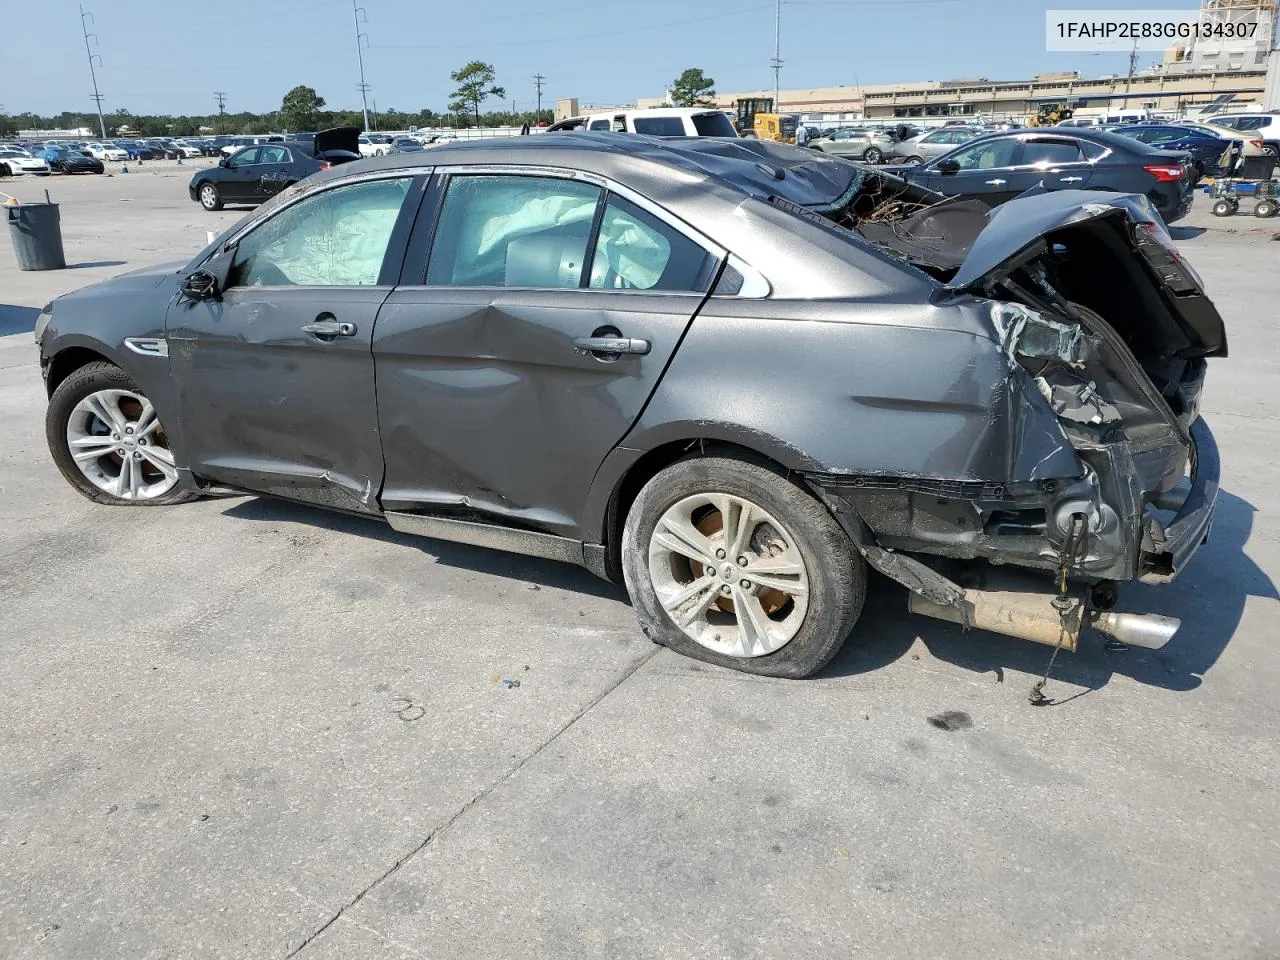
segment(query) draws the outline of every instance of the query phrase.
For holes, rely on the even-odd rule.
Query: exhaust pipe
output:
[[[909,594],[909,611],[937,619],[990,631],[1073,652],[1077,651],[1080,632],[1086,624],[1124,643],[1149,649],[1160,649],[1171,639],[1181,625],[1181,620],[1160,615],[1086,611],[1079,600],[1073,597],[1062,615],[1053,605],[1054,595],[1042,592],[967,589],[963,600],[957,605],[946,606],[934,603],[914,593]]]

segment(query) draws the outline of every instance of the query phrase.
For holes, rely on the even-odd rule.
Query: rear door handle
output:
[[[573,340],[574,348],[583,353],[608,354],[622,354],[647,355],[652,347],[648,340],[619,337],[605,337],[580,337]]]
[[[1081,182],[1084,178],[1082,177],[1066,177],[1060,178],[1060,182],[1067,183]]]
[[[325,319],[317,318],[316,322],[305,324],[300,329],[323,341],[330,341],[338,337],[351,337],[356,335],[357,329],[355,324],[347,322],[340,322],[333,318]]]
[[[1007,181],[1003,179],[995,179],[986,181],[986,184],[991,185],[1004,185]]]

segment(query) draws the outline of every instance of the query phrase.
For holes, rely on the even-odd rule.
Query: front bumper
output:
[[[1151,518],[1146,521],[1138,579],[1145,583],[1161,584],[1170,582],[1183,570],[1194,554],[1209,536],[1219,488],[1220,460],[1215,438],[1203,418],[1198,418],[1189,429],[1193,445],[1191,489],[1172,521],[1165,525]]]

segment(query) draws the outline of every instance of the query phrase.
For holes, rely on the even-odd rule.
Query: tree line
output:
[[[298,85],[283,96],[280,110],[263,113],[246,112],[193,115],[135,115],[122,108],[103,115],[109,136],[118,136],[121,128],[141,137],[192,137],[208,131],[218,134],[258,134],[305,131],[347,126],[364,127],[362,111],[326,110],[326,101],[310,86]],[[497,84],[493,65],[474,60],[449,75],[457,85],[444,113],[425,108],[412,113],[394,109],[370,112],[370,129],[393,130],[439,127],[467,128],[532,125],[553,120],[553,111],[481,111],[488,100],[505,100],[505,88]],[[59,114],[44,116],[26,112],[12,116],[0,115],[0,136],[16,136],[19,130],[98,128],[96,112],[64,111]],[[697,68],[688,68],[670,84],[669,99],[679,107],[714,103],[714,81]]]

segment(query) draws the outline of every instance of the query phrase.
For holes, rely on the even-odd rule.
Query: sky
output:
[[[562,97],[577,97],[582,105],[615,105],[662,94],[686,67],[701,67],[721,91],[771,89],[775,7],[772,0],[594,0],[473,0],[427,3],[416,0],[357,0],[365,12],[359,28],[368,37],[364,72],[378,110],[444,110],[454,85],[448,74],[475,58],[493,64],[510,104],[523,111],[535,107],[534,73],[545,75],[543,107]],[[97,35],[98,82],[107,110],[124,108],[135,114],[202,114],[216,112],[215,91],[225,91],[228,112],[277,110],[284,93],[299,83],[314,87],[332,109],[360,109],[352,0],[85,0],[89,31]],[[1050,0],[1049,4],[1021,0],[784,0],[781,10],[782,88],[849,85],[963,78],[1024,79],[1038,72],[1078,70],[1088,76],[1127,72],[1127,54],[1045,53],[1044,8],[1134,9],[1196,7],[1196,0]],[[0,105],[7,114],[93,110],[88,62],[77,4],[61,0],[0,0],[6,32]],[[1153,63],[1159,55],[1146,53],[1139,66]]]

